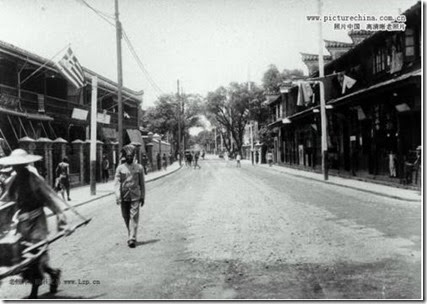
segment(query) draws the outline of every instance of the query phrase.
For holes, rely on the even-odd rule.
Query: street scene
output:
[[[116,205],[109,196],[80,207],[79,211],[94,220],[85,228],[75,232],[65,240],[60,240],[51,248],[52,264],[62,267],[63,281],[56,296],[49,294],[47,285],[40,288],[40,297],[50,299],[115,299],[132,298],[155,299],[309,299],[346,298],[363,299],[418,298],[421,291],[421,255],[420,202],[392,198],[338,185],[330,185],[309,179],[272,170],[268,166],[256,167],[244,161],[241,169],[216,158],[200,162],[203,170],[181,169],[171,175],[147,184],[147,197],[151,197],[142,210],[138,244],[133,252],[125,246],[125,231]],[[27,296],[28,285],[10,285],[15,276],[3,281],[1,290],[3,298],[19,298]],[[405,199],[411,199],[411,194],[407,193]]]
[[[0,31],[0,299],[99,300],[423,300],[423,208],[422,73],[422,2],[412,0],[350,1],[336,2],[328,0],[202,1],[111,0],[31,1],[2,2],[0,15],[5,31]]]

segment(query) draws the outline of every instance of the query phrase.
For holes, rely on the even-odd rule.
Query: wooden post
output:
[[[96,147],[97,141],[96,143],[97,125],[97,76],[92,76],[92,84],[91,107],[91,130],[90,153],[90,195],[96,195]]]

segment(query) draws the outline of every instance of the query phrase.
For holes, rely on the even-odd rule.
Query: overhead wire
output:
[[[157,93],[164,94],[163,90],[159,87],[143,64],[141,60],[137,54],[133,45],[125,31],[122,28],[124,39],[129,49],[137,62],[139,67],[146,77],[148,81],[153,88],[153,89],[157,91]]]
[[[107,14],[93,7],[84,0],[76,0],[79,2],[83,4],[87,7],[93,11],[100,17],[106,21],[108,23],[113,26],[115,26],[114,23],[107,19],[108,18],[113,19],[114,21],[114,16],[112,15]]]
[[[159,87],[143,64],[136,51],[130,39],[124,30],[121,23],[121,28],[122,36],[128,47],[132,55],[136,61],[141,71],[142,71],[151,87],[156,91],[157,98],[159,98],[159,94],[164,94],[163,90]],[[76,0],[83,4],[97,14],[101,18],[105,21],[112,26],[116,26],[114,23],[107,19],[108,18],[115,20],[115,16],[107,14],[93,7],[84,0]]]

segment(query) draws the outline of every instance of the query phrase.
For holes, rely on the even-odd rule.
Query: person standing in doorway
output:
[[[121,205],[122,215],[128,231],[128,239],[127,243],[130,248],[134,248],[136,245],[137,233],[139,217],[139,209],[144,205],[145,197],[145,187],[144,174],[142,166],[134,162],[135,154],[135,147],[132,145],[123,146],[122,152],[125,156],[126,162],[117,167],[115,175],[115,188],[116,202]]]
[[[109,178],[109,168],[110,166],[109,161],[107,157],[108,156],[104,154],[103,156],[102,165],[102,178],[104,183],[108,182]]]
[[[70,171],[69,162],[67,157],[64,157],[61,163],[59,163],[56,169],[56,175],[58,179],[58,182],[62,197],[65,201],[65,196],[64,191],[66,192],[68,201],[71,201],[70,194],[70,179],[69,174],[70,176]]]

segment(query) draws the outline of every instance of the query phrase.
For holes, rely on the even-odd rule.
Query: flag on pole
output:
[[[73,52],[69,46],[64,54],[58,62],[55,62],[62,75],[68,80],[77,88],[81,88],[85,85],[84,77],[84,73],[82,68]]]
[[[346,89],[347,88],[351,89],[356,82],[356,80],[352,78],[345,75],[343,75],[342,92],[342,94],[344,94]]]

